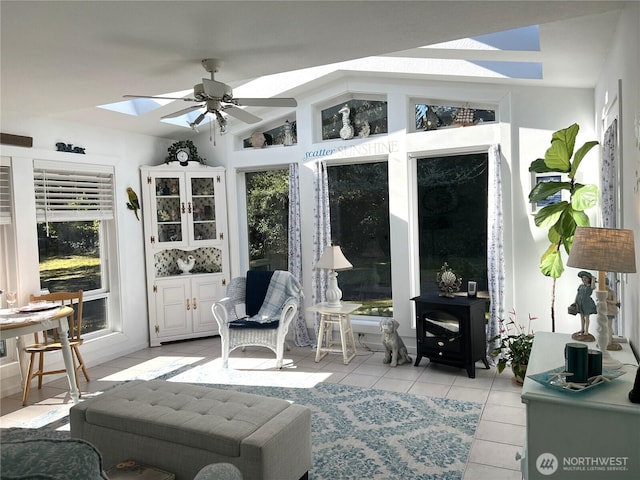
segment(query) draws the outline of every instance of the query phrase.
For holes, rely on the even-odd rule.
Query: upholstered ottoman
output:
[[[71,436],[91,442],[102,454],[106,466],[126,459],[132,459],[176,473],[176,480],[191,480],[202,467],[210,463],[225,462],[235,464],[247,480],[296,480],[306,477],[312,465],[311,442],[311,412],[307,407],[291,404],[285,400],[182,383],[154,380],[128,382],[92,399],[82,401],[70,409]]]

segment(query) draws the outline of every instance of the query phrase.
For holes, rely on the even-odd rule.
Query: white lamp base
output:
[[[598,289],[596,293],[597,301],[597,334],[596,338],[598,347],[602,354],[602,364],[603,368],[614,369],[618,369],[622,367],[622,363],[611,356],[607,348],[611,340],[608,320],[607,315],[607,308],[606,301],[607,291]]]
[[[341,306],[342,291],[339,289],[337,281],[337,273],[335,270],[331,270],[328,275],[328,284],[326,292],[326,297],[327,305],[332,308],[340,308]]]

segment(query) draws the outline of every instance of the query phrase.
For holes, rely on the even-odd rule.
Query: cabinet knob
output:
[[[185,204],[183,201],[181,205],[182,205],[182,206],[181,210],[183,214],[184,214],[186,210],[185,209]]]
[[[190,310],[190,301],[187,297],[186,302],[186,310]]]
[[[193,308],[195,311],[197,308],[197,304],[195,296],[192,300]]]
[[[445,343],[441,341],[439,341],[437,342],[440,347],[444,347]]]
[[[188,209],[187,209],[189,214],[193,213],[192,212],[192,207],[191,202],[188,202]]]

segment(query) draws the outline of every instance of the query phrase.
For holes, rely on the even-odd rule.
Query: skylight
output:
[[[114,103],[100,105],[97,107],[125,114],[136,116],[140,116],[150,112],[175,101],[176,100],[152,97],[135,98]],[[192,90],[185,90],[181,91],[158,95],[162,97],[167,97],[182,98],[192,93]]]
[[[523,51],[540,51],[539,27],[536,25],[524,27],[467,38],[425,46],[420,48],[431,49],[479,50]]]

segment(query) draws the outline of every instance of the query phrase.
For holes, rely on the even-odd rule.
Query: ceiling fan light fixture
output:
[[[194,132],[199,133],[197,127],[205,118],[208,112],[205,111],[200,114],[193,122],[188,122],[188,123],[190,127]]]
[[[220,133],[224,135],[227,131],[227,121],[221,113],[217,110],[214,111],[218,123],[220,128]]]

